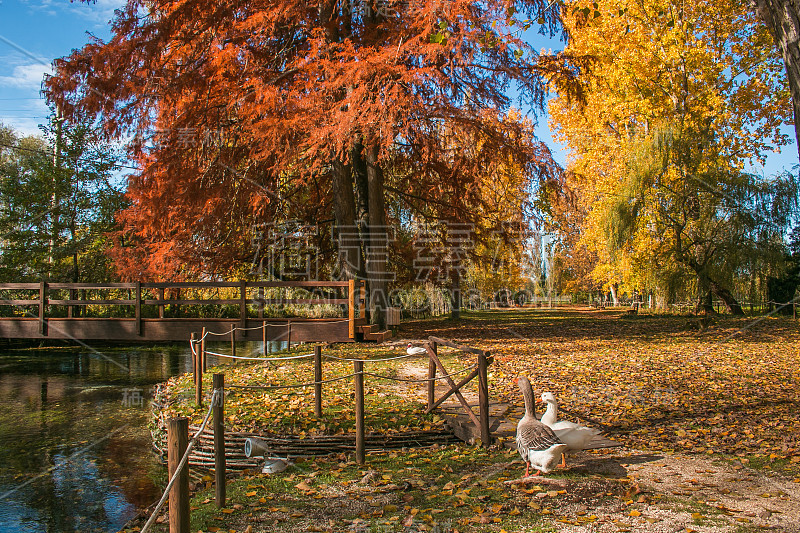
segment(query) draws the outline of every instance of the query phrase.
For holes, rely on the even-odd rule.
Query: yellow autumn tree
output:
[[[533,192],[553,182],[560,173],[558,167],[552,162],[549,149],[533,137],[533,124],[516,110],[512,110],[504,120],[519,122],[528,138],[528,146],[539,153],[538,160],[551,162],[535,169],[526,168],[512,157],[508,156],[487,167],[480,181],[480,193],[483,200],[476,208],[480,211],[475,228],[477,236],[475,248],[466,271],[469,289],[484,299],[507,300],[515,298],[522,299],[533,295],[533,286],[538,282],[541,259],[541,238],[532,226],[535,209]]]
[[[442,123],[438,131],[443,153],[450,154],[436,170],[458,176],[464,172],[461,166],[461,160],[481,161],[481,169],[468,186],[458,192],[461,196],[457,202],[430,201],[406,223],[411,239],[416,239],[417,258],[411,260],[415,266],[421,266],[415,274],[416,279],[432,280],[450,292],[452,314],[456,317],[461,306],[462,292],[467,291],[469,299],[485,301],[500,293],[514,295],[527,286],[531,277],[529,271],[531,234],[529,219],[534,210],[531,192],[549,181],[561,171],[546,145],[536,140],[533,133],[534,125],[514,109],[491,119],[501,121],[520,136],[519,143],[527,150],[527,155],[509,151],[501,154],[494,149],[491,140]],[[472,199],[468,204],[461,206],[463,199]]]
[[[570,154],[567,188],[575,191],[582,204],[581,238],[577,244],[597,255],[593,276],[604,285],[619,283],[628,290],[655,291],[663,303],[680,288],[697,291],[699,307],[709,311],[712,293],[722,299],[734,314],[742,311],[728,287],[747,253],[774,253],[792,210],[793,185],[785,180],[764,181],[743,172],[745,162],[762,159],[767,152],[788,142],[778,129],[790,117],[791,109],[781,64],[764,26],[737,0],[687,2],[659,0],[565,1],[561,12],[570,35],[567,54],[594,57],[593,66],[582,71],[586,100],[579,105],[564,93],[550,103],[550,111],[557,138],[568,145]]]

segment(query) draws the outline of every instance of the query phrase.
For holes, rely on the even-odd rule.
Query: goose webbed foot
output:
[[[556,467],[560,468],[566,468],[566,457],[564,453],[562,453],[561,456],[561,463]]]

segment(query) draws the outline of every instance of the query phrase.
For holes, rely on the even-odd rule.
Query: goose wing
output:
[[[517,431],[516,440],[518,451],[527,462],[530,451],[545,451],[555,445],[563,444],[556,434],[548,427],[536,420],[522,420],[518,426]]]

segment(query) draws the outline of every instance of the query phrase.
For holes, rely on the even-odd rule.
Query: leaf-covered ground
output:
[[[471,313],[458,322],[440,319],[405,323],[400,336],[419,340],[433,334],[491,351],[496,357],[489,376],[492,400],[522,404],[514,380],[519,375],[529,375],[538,392],[549,390],[558,395],[565,416],[602,428],[627,447],[574,457],[569,469],[549,475],[557,484],[525,487],[503,483],[520,475],[524,467],[515,452],[499,446],[488,450],[463,445],[369,455],[366,466],[355,465],[349,457],[335,456],[301,463],[281,474],[244,477],[229,482],[230,502],[224,510],[215,509],[210,483],[195,496],[192,531],[586,531],[715,531],[798,530],[800,519],[800,422],[798,415],[800,372],[800,329],[797,322],[780,318],[759,320],[718,318],[707,331],[697,331],[692,317],[664,316],[625,317],[620,311],[528,309]],[[232,399],[229,424],[235,429],[281,428],[295,432],[350,432],[352,425],[352,383],[348,380],[325,386],[326,414],[320,422],[312,418],[311,393],[242,394]],[[368,377],[367,427],[380,431],[437,426],[437,419],[422,416],[416,386]],[[312,371],[303,363],[283,363],[279,366],[242,365],[226,369],[226,381],[291,383]],[[403,353],[383,346],[351,345],[328,349],[337,356],[384,357]],[[366,370],[393,376],[408,360],[375,364]],[[352,373],[350,363],[325,363],[325,378]],[[193,414],[192,403],[176,394],[172,411]],[[469,367],[471,360],[448,352],[446,367]],[[170,384],[173,394],[189,388],[183,377]]]
[[[707,331],[697,332],[695,319],[676,316],[641,316],[629,318],[617,311],[577,309],[560,311],[526,310],[472,314],[464,328],[452,323],[434,331],[441,336],[454,338],[494,352],[492,396],[519,404],[519,394],[513,380],[519,375],[528,375],[538,392],[548,390],[555,393],[562,407],[579,416],[583,422],[601,426],[616,439],[631,447],[650,450],[716,454],[746,459],[754,466],[798,473],[800,467],[800,323],[786,318],[748,319],[718,318]]]
[[[235,386],[284,386],[314,382],[313,360],[307,359],[241,363],[233,365],[226,363],[208,369],[204,376],[204,408],[200,409],[196,407],[193,377],[187,374],[169,380],[163,390],[162,395],[169,407],[162,412],[163,417],[188,416],[192,424],[199,425],[208,408],[213,372],[225,373],[226,390],[225,409],[226,430],[298,435],[339,434],[353,431],[355,420],[354,388],[353,379],[344,377],[354,373],[353,362],[323,358],[323,380],[343,379],[323,384],[323,416],[318,420],[314,415],[314,386],[265,390],[239,388]],[[368,375],[365,378],[365,428],[367,432],[386,433],[444,428],[443,420],[438,415],[421,413],[424,404],[407,394],[408,384]],[[365,358],[369,359],[364,368],[365,372],[388,377],[397,377],[397,369],[410,359],[395,359],[405,354],[405,348],[398,350],[383,346],[357,344],[342,344],[323,349],[323,355],[342,359]],[[271,356],[276,357],[289,357],[309,353],[309,346],[302,346]],[[456,357],[444,355],[444,361],[449,362]]]

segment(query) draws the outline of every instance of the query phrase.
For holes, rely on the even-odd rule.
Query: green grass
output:
[[[434,449],[420,449],[369,456],[368,465],[358,465],[338,457],[301,462],[281,474],[245,476],[228,483],[228,507],[224,510],[216,509],[213,487],[203,489],[192,498],[192,531],[211,531],[216,527],[241,531],[249,524],[258,524],[254,531],[298,531],[330,528],[334,531],[344,531],[356,524],[362,531],[377,532],[426,531],[478,530],[482,531],[519,530],[541,532],[557,530],[548,522],[548,514],[553,516],[559,508],[555,500],[535,511],[526,507],[527,496],[520,498],[518,492],[504,484],[504,480],[517,477],[521,472],[521,462],[510,463],[517,453],[460,445]]]

